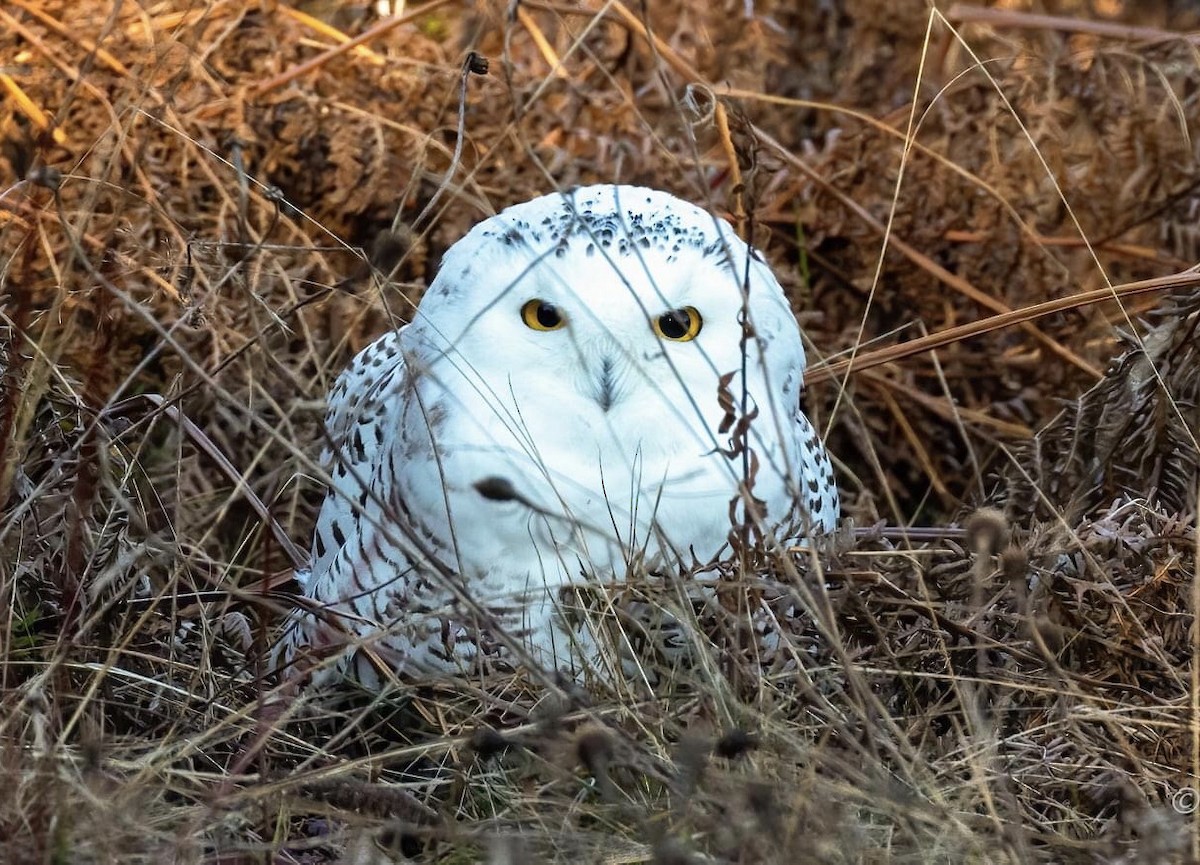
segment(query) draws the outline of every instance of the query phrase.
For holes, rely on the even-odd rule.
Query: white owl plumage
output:
[[[284,660],[331,655],[316,673],[322,681],[345,674],[378,688],[380,664],[402,673],[454,672],[524,662],[553,670],[588,666],[592,642],[563,620],[561,588],[623,579],[632,561],[661,574],[710,561],[725,549],[746,464],[757,465],[751,492],[764,512],[764,529],[783,540],[832,530],[839,501],[828,456],[800,406],[805,358],[798,325],[776,278],[726,221],[664,192],[629,186],[598,185],[539,197],[484,220],[448,250],[410,325],[384,335],[358,355],[330,392],[324,460],[332,481],[314,533],[311,569],[302,581],[310,610],[292,618],[281,645]],[[749,454],[730,442],[740,428]]]

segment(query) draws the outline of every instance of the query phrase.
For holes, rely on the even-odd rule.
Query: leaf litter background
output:
[[[1200,732],[1194,629],[1200,292],[1190,286],[1089,304],[846,375],[825,364],[1015,308],[1187,270],[1200,260],[1197,14],[1187,2],[940,5],[953,30],[923,2],[505,4],[429,2],[336,57],[324,51],[382,22],[365,4],[11,2],[0,8],[0,347],[2,677],[0,847],[7,862],[796,861],[1197,861],[1200,838],[1194,815]],[[445,248],[482,217],[551,188],[596,180],[652,184],[739,218],[775,266],[811,342],[808,403],[836,457],[849,525],[819,557],[748,558],[714,576],[731,586],[752,569],[787,637],[775,657],[751,657],[729,619],[703,612],[696,624],[712,648],[695,670],[661,670],[657,687],[562,689],[528,680],[424,684],[387,697],[313,707],[267,673],[264,653],[290,597],[288,539],[305,548],[322,490],[315,465],[324,393],[355,350],[409,315]],[[468,76],[461,157],[441,195],[457,142],[463,63],[471,50],[489,60],[489,74]],[[239,485],[267,504],[278,528],[272,533]],[[883,525],[940,529],[903,537]]]

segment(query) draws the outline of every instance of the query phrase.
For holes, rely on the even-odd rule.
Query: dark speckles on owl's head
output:
[[[513,211],[529,207],[529,202],[507,210],[480,226],[480,236],[497,243],[501,247],[563,258],[572,245],[583,241],[586,256],[594,256],[598,250],[617,257],[658,250],[672,260],[689,248],[707,256],[718,252],[724,257],[727,244],[719,234],[713,217],[701,209],[688,205],[692,212],[676,212],[683,203],[668,194],[631,187],[603,187],[578,189],[559,195],[551,211],[532,221],[514,216]],[[535,200],[547,207],[547,198]]]

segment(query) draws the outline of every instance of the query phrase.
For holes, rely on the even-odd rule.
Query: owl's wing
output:
[[[803,411],[798,409],[796,416],[799,459],[800,498],[813,530],[831,532],[835,529],[839,513],[839,496],[830,459],[817,431]]]
[[[302,580],[305,595],[324,610],[349,614],[343,625],[351,632],[369,632],[366,622],[380,620],[379,603],[387,601],[373,593],[381,564],[380,555],[387,551],[396,573],[402,572],[406,559],[400,551],[380,543],[376,533],[388,491],[378,469],[399,430],[403,408],[402,392],[406,385],[399,331],[392,331],[363,349],[339,376],[329,394],[325,425],[326,438],[320,463],[329,476],[329,488],[317,518],[309,570]],[[316,617],[306,612],[297,612],[283,634],[277,652],[277,667],[292,660],[300,647],[328,644]],[[341,661],[322,678],[339,675],[347,663]]]
[[[359,534],[361,509],[369,504],[367,493],[372,483],[384,446],[398,433],[402,403],[397,397],[404,385],[405,371],[400,344],[400,330],[385,334],[362,350],[339,376],[329,394],[325,424],[326,440],[320,463],[330,477],[330,488],[319,516],[314,537],[311,580],[316,584],[328,577],[334,558],[347,541]]]
[[[364,427],[369,427],[380,419],[379,404],[403,379],[404,367],[400,344],[401,329],[384,335],[363,349],[337,378],[328,396],[325,426],[328,437],[322,456],[322,462],[328,470],[333,470],[330,464],[333,453],[338,452],[351,464],[369,463],[378,448],[374,435],[367,435],[361,444],[355,441],[356,430],[361,437]]]

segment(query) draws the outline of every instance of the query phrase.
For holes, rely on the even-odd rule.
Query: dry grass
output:
[[[1193,279],[1167,280],[1172,290],[1096,302],[1091,290],[1179,273],[1200,260],[1200,66],[1188,3],[1045,3],[1064,20],[1025,16],[1017,2],[947,10],[955,31],[919,3],[757,4],[656,3],[648,20],[635,4],[476,4],[431,0],[382,28],[362,4],[252,4],[11,1],[0,8],[0,348],[0,610],[0,859],[9,862],[487,862],[1200,861],[1200,710],[1196,629],[1200,294]],[[598,179],[660,186],[737,218],[773,261],[813,344],[809,408],[827,430],[849,518],[861,526],[950,527],[932,532],[846,531],[821,557],[755,558],[703,577],[745,590],[777,613],[781,648],[771,658],[745,658],[737,618],[701,614],[699,656],[688,670],[658,670],[658,685],[556,689],[524,680],[421,684],[378,700],[361,694],[322,709],[278,687],[263,661],[290,587],[289,538],[305,545],[322,489],[314,464],[324,392],[354,350],[408,315],[446,247],[483,215],[550,189]],[[1051,313],[901,359],[878,348],[1076,295]],[[462,72],[469,50],[490,60],[487,76]],[[340,32],[370,36],[335,55]]]

